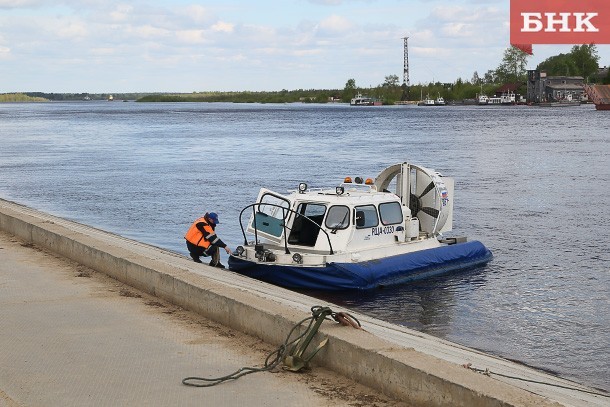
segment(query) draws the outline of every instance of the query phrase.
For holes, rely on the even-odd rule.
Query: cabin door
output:
[[[326,211],[326,207],[324,204],[316,203],[307,203],[303,202],[298,204],[294,221],[292,225],[288,240],[288,244],[295,245],[314,247],[320,234],[320,230]]]
[[[286,230],[285,226],[290,219],[290,214],[289,210],[292,204],[290,200],[283,196],[270,190],[262,188],[258,195],[257,204],[252,208],[253,210],[248,226],[247,231],[251,233],[277,243],[281,242]]]

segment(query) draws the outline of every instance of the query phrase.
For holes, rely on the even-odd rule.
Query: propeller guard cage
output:
[[[429,236],[434,236],[452,229],[454,178],[444,177],[437,171],[425,167],[404,162],[393,165],[382,171],[375,180],[374,184],[378,191],[392,192],[401,198],[402,205],[410,209],[411,216],[419,219],[420,231],[425,233]]]

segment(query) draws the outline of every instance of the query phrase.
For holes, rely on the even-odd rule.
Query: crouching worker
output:
[[[227,246],[215,233],[215,228],[218,223],[218,215],[211,211],[195,221],[188,230],[185,236],[187,248],[193,260],[198,263],[202,263],[199,256],[212,256],[210,266],[225,268],[220,262],[220,256],[219,249],[222,248],[230,255],[231,251]]]

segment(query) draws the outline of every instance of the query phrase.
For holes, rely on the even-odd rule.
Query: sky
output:
[[[489,70],[497,68],[509,43],[509,0],[219,0],[215,1],[199,0],[0,0],[0,93],[18,92],[93,93],[237,91],[267,91],[305,89],[342,89],[350,78],[363,88],[380,85],[388,75],[397,75],[403,81],[404,37],[409,37],[409,77],[411,84],[435,82],[453,82],[458,78],[470,81],[475,71],[481,76]],[[571,45],[534,45],[534,55],[529,60],[529,70],[550,56],[570,52]],[[610,45],[598,45],[601,66],[610,65]]]

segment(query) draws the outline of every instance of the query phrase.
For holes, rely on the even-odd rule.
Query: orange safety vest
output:
[[[196,226],[197,223],[204,223],[204,230],[211,235],[216,235],[213,229],[208,223],[205,219],[205,217],[201,217],[194,222],[189,229],[185,235],[185,239],[194,245],[202,247],[206,250],[212,243],[206,239],[203,234]]]

